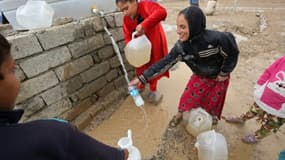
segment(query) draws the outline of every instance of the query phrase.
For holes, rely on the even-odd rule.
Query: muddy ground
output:
[[[239,42],[240,54],[239,61],[237,67],[232,74],[229,88],[223,113],[225,117],[233,114],[237,115],[246,111],[253,102],[252,91],[253,93],[253,86],[258,77],[267,66],[280,56],[285,54],[285,0],[237,0],[237,8],[233,8],[234,0],[219,0],[216,13],[212,16],[207,16],[207,28],[233,32]],[[172,71],[170,79],[162,79],[159,85],[159,89],[164,95],[163,101],[158,107],[147,103],[144,107],[145,112],[134,106],[132,101],[129,96],[109,118],[103,116],[96,119],[93,122],[86,130],[87,133],[97,139],[111,145],[115,146],[119,138],[125,136],[128,128],[132,129],[134,143],[140,150],[144,159],[149,159],[155,155],[157,159],[174,160],[197,160],[197,152],[194,146],[195,139],[187,134],[184,130],[182,126],[171,130],[167,129],[168,122],[176,112],[180,96],[192,72],[182,63],[177,65],[176,69]],[[221,120],[217,127],[217,132],[221,133],[226,137],[229,153],[229,160],[275,160],[280,150],[285,149],[285,127],[283,126],[277,134],[271,135],[262,140],[258,145],[248,145],[241,142],[241,137],[246,134],[257,129],[258,125],[254,120],[249,121],[243,126],[236,126],[228,124]],[[167,25],[167,36],[170,49],[177,39],[174,27],[177,12],[189,4],[187,0],[165,0],[160,3],[168,10],[168,16],[165,22]],[[200,4],[201,8],[205,8],[206,0],[202,0]],[[101,119],[105,119],[103,123],[97,125]],[[111,115],[111,111],[106,111],[106,115]]]

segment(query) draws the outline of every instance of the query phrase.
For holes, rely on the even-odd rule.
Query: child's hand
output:
[[[140,84],[141,83],[138,78],[136,78],[132,80],[129,84],[129,86],[136,86]]]
[[[228,79],[228,76],[222,76],[218,75],[216,79],[216,81],[221,82],[222,82]]]
[[[127,160],[129,156],[129,153],[127,149],[123,149],[125,157],[124,156],[124,160]]]
[[[144,34],[144,30],[142,26],[141,25],[140,23],[136,28],[137,34],[136,32],[136,36],[140,36],[140,35]]]

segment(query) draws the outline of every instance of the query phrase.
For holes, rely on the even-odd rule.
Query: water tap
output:
[[[96,5],[92,6],[91,12],[100,16],[100,17],[104,17],[104,12],[101,10],[97,9]]]
[[[107,20],[105,16],[105,14],[103,10],[99,10],[96,6],[95,4],[93,7],[92,5],[91,11],[92,13],[97,15],[102,18],[103,18],[106,24],[107,29],[108,28],[111,28],[111,26]],[[109,31],[105,29],[105,26],[104,28],[109,36],[111,36],[111,32],[110,34]]]

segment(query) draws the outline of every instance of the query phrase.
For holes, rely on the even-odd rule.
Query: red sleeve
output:
[[[131,32],[128,28],[127,25],[128,27],[128,23],[126,19],[127,18],[124,18],[123,23],[123,31],[125,43],[126,45],[131,39]]]
[[[165,20],[166,16],[167,16],[167,12],[166,12],[165,8],[164,8],[157,3],[147,2],[145,2],[142,7],[144,7],[144,8],[149,15],[141,24],[144,30],[147,31],[148,29],[153,27],[159,23],[161,22],[159,21]]]

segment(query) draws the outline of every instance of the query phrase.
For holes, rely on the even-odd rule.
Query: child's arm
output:
[[[114,160],[126,160],[128,156],[126,153],[129,153],[125,150],[120,150],[116,148],[106,145],[94,139],[83,133],[72,127],[69,127],[69,139],[67,153],[67,159],[79,160],[83,159],[87,159]]]
[[[144,32],[147,32],[147,30],[152,28],[159,23],[161,22],[159,21],[165,20],[166,16],[167,16],[167,12],[166,12],[165,8],[164,8],[157,3],[143,3],[145,4],[145,8],[150,15],[144,19],[145,20],[141,23],[142,29],[143,27]]]
[[[132,36],[132,33],[127,26],[128,25],[124,17],[123,27],[123,31],[125,44],[126,44],[132,39],[131,34]]]
[[[266,68],[259,78],[257,82],[258,85],[263,85],[270,77],[272,72],[276,70],[277,67],[278,69],[279,64],[282,64],[282,62],[285,63],[285,58],[284,56],[280,58],[271,64],[270,66]]]
[[[182,60],[182,55],[179,54],[183,51],[180,44],[176,43],[174,47],[171,49],[170,53],[154,64],[149,67],[148,69],[143,72],[144,73],[137,78],[141,81],[140,82],[144,84],[155,78],[163,73],[168,70],[177,63],[177,62]]]

